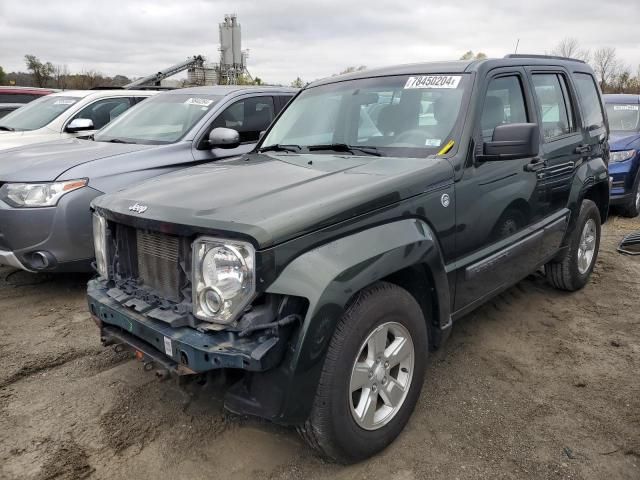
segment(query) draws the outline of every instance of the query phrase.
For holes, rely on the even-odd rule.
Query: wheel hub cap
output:
[[[414,346],[408,330],[398,322],[389,322],[379,326],[371,332],[363,343],[353,364],[350,382],[349,395],[350,410],[354,419],[359,426],[367,430],[375,430],[387,424],[397,413],[403,404],[410,387],[414,366]]]
[[[595,255],[596,245],[596,227],[594,219],[589,219],[584,226],[581,235],[578,250],[578,272],[583,275],[588,271],[592,264]]]

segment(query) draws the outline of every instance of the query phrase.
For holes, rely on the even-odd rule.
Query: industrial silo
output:
[[[225,16],[224,22],[219,25],[220,37],[221,65],[230,66],[234,64],[233,41],[233,31],[232,20],[229,16]],[[235,23],[235,15],[233,18],[233,23]]]
[[[241,26],[237,22],[237,18],[235,14],[230,17],[231,19],[232,39],[233,63],[237,66],[243,65],[242,61],[241,38]]]

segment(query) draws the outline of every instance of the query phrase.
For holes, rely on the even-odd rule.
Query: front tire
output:
[[[299,429],[301,435],[316,451],[329,460],[341,463],[352,463],[368,458],[386,447],[399,435],[414,410],[424,379],[428,349],[428,339],[425,319],[420,307],[411,294],[394,284],[379,282],[361,291],[340,320],[329,346],[310,417]]]
[[[571,235],[567,247],[561,258],[551,261],[544,266],[547,279],[555,288],[568,291],[575,291],[584,287],[588,281],[596,262],[599,248],[601,231],[601,219],[599,210],[593,201],[585,199],[582,204],[575,228]]]

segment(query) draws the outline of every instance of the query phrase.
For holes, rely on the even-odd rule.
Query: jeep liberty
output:
[[[608,130],[600,92],[590,67],[579,61],[554,57],[514,55],[499,59],[405,65],[319,80],[304,88],[279,115],[252,152],[239,157],[172,173],[93,200],[97,277],[88,284],[88,303],[104,344],[126,346],[162,376],[200,376],[223,370],[236,378],[223,393],[226,409],[297,427],[303,438],[325,458],[348,464],[369,457],[391,443],[409,420],[423,385],[428,354],[446,339],[453,322],[541,267],[552,286],[571,292],[585,286],[597,260],[601,223],[607,219],[609,195]],[[211,141],[233,149],[239,137],[231,128],[214,129]]]

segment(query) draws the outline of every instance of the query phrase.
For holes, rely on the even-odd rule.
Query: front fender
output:
[[[377,226],[346,237],[341,238],[301,255],[289,264],[266,291],[270,293],[303,297],[309,301],[309,308],[299,332],[289,361],[281,368],[287,372],[286,385],[281,385],[284,396],[279,417],[273,419],[285,423],[300,423],[308,417],[320,376],[325,354],[337,324],[353,295],[367,286],[407,267],[423,264],[428,270],[437,296],[438,326],[442,330],[450,327],[450,312],[449,287],[439,246],[432,230],[424,221],[412,218]]]

